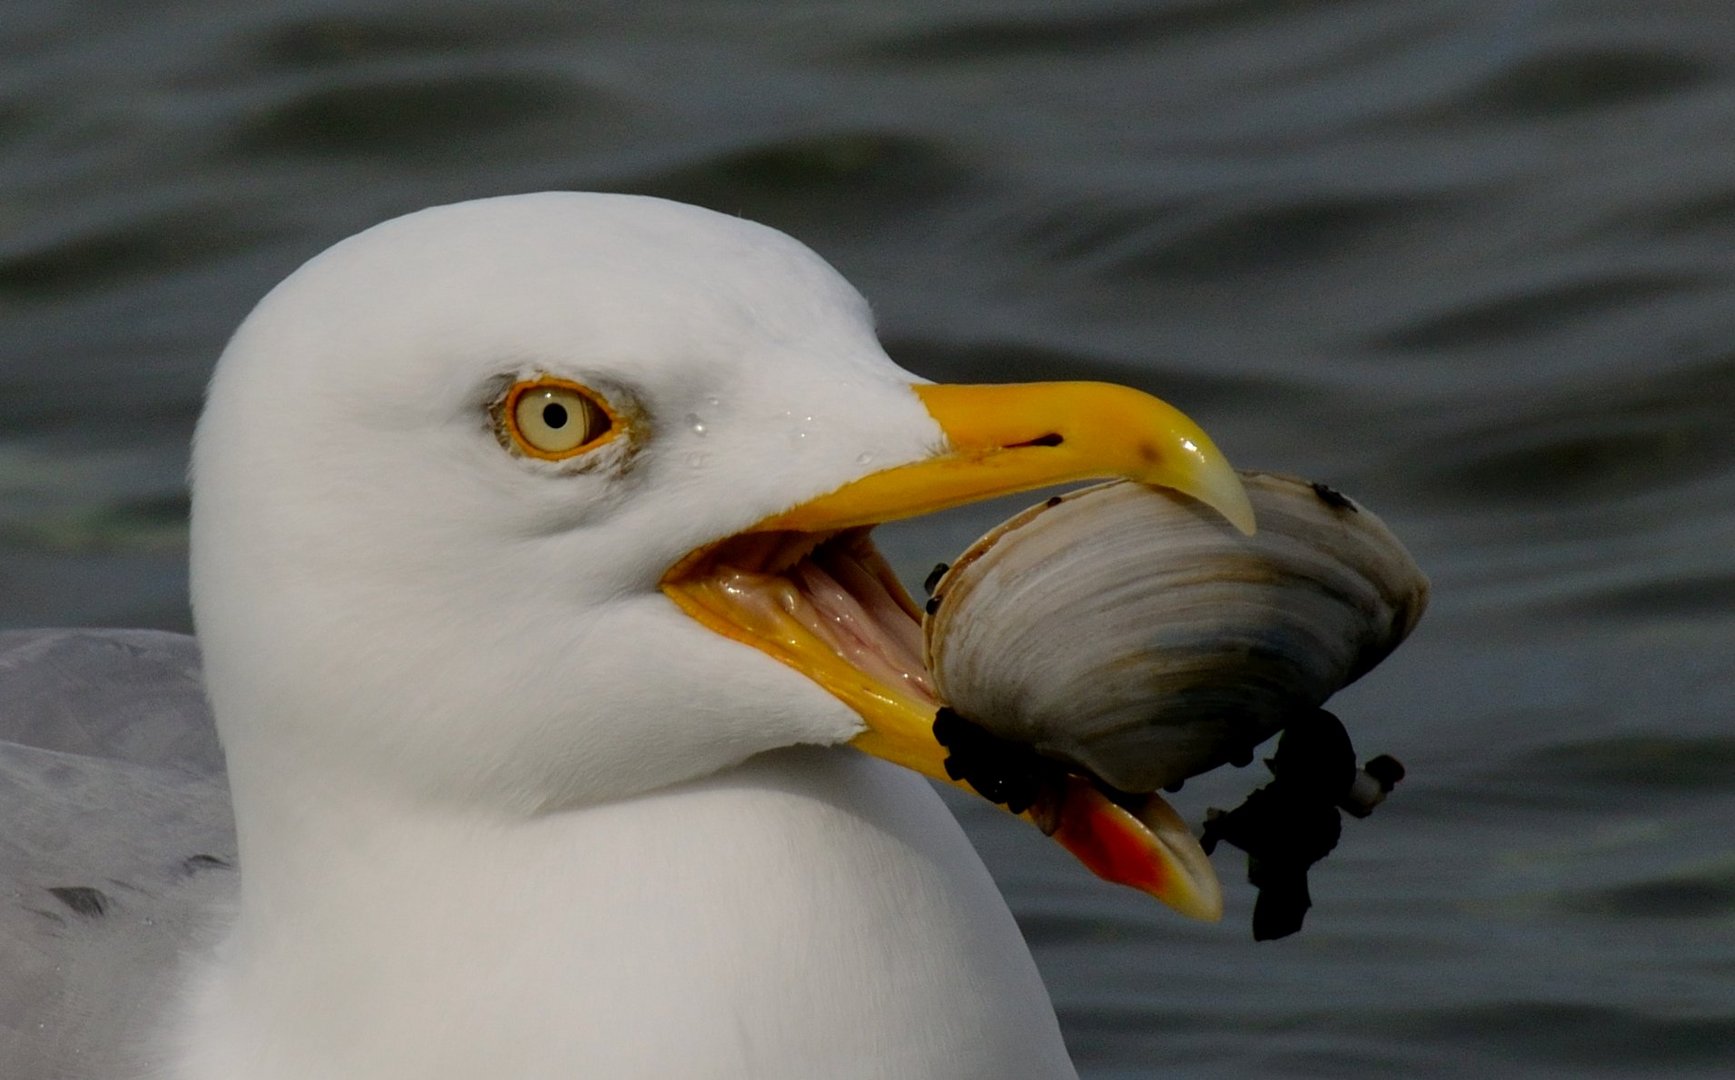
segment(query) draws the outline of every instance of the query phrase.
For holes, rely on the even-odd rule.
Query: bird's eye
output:
[[[530,456],[551,460],[567,459],[603,441],[615,431],[612,414],[592,392],[575,384],[547,377],[515,384],[505,397],[500,417],[502,425],[518,449]]]

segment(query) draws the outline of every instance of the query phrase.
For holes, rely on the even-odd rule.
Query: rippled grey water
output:
[[[1728,3],[1523,0],[1159,0],[1150,3],[644,4],[71,3],[13,0],[0,20],[0,625],[186,625],[182,469],[202,383],[227,333],[265,288],[321,247],[386,215],[463,197],[558,186],[673,195],[782,226],[820,250],[872,298],[893,355],[933,378],[1104,377],[1153,389],[1200,418],[1237,462],[1326,478],[1379,509],[1433,574],[1437,603],[1410,646],[1338,701],[1363,750],[1398,754],[1411,779],[1315,873],[1316,909],[1300,937],[1255,946],[1245,927],[1252,897],[1234,881],[1224,925],[1198,926],[1091,879],[1015,822],[958,802],[1032,939],[1086,1076],[1728,1075],[1735,1067],[1735,33]],[[994,518],[986,509],[887,536],[902,569],[916,576]],[[1255,779],[1249,771],[1191,785],[1177,800],[1188,813],[1235,800]]]

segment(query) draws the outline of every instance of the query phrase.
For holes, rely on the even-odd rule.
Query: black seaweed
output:
[[[1252,922],[1254,938],[1263,942],[1297,933],[1312,903],[1307,881],[1308,870],[1336,847],[1342,831],[1341,807],[1364,817],[1373,806],[1356,802],[1351,790],[1363,772],[1376,782],[1383,796],[1403,775],[1402,765],[1384,754],[1359,771],[1352,742],[1339,719],[1322,708],[1286,724],[1273,756],[1265,760],[1275,779],[1251,793],[1240,806],[1230,811],[1208,810],[1201,845],[1209,855],[1222,840],[1248,853],[1248,880],[1258,891]]]

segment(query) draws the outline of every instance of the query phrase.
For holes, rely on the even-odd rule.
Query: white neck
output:
[[[570,1078],[580,1076],[779,1077],[1071,1077],[1051,1008],[1020,935],[979,859],[924,780],[846,749],[795,749],[764,755],[717,777],[629,800],[529,818],[486,817],[382,802],[380,793],[315,790],[274,777],[263,785],[233,762],[244,883],[240,916],[217,962],[201,975],[179,1080]]]

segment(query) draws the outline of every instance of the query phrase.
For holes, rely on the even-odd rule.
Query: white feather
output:
[[[860,720],[799,673],[699,627],[656,591],[658,576],[685,552],[874,469],[926,456],[941,432],[875,341],[865,302],[808,249],[765,227],[677,204],[623,196],[543,194],[434,209],[381,225],[316,258],[261,302],[220,361],[195,444],[192,585],[208,688],[227,755],[241,852],[240,915],[190,991],[173,1074],[179,1080],[630,1077],[1071,1077],[1053,1013],[1018,931],[977,858],[924,781],[841,748]],[[545,371],[599,389],[634,417],[634,440],[596,467],[573,471],[505,453],[485,420],[488,402],[525,371]]]

